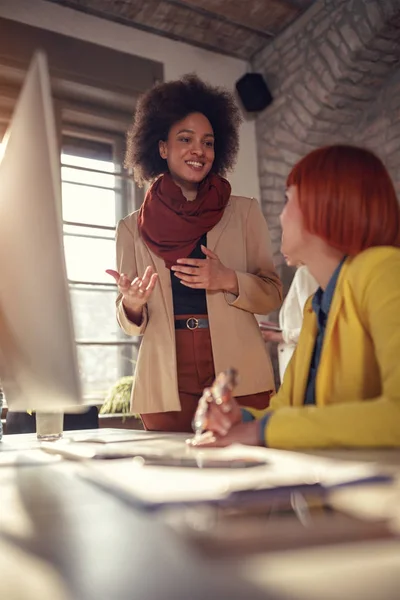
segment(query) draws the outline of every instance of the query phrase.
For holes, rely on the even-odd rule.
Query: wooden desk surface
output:
[[[124,600],[215,599],[270,598],[330,600],[346,599],[357,600],[398,600],[400,587],[400,546],[396,540],[377,540],[340,546],[242,555],[239,559],[205,555],[168,526],[163,519],[151,513],[144,513],[77,477],[75,462],[62,461],[39,466],[0,466],[0,597],[5,600]],[[29,435],[3,437],[0,450],[6,453],[37,447],[35,435]],[[380,459],[387,465],[400,465],[400,452],[388,453]]]

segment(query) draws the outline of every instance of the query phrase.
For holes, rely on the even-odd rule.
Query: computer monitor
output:
[[[0,376],[9,407],[14,411],[33,410],[63,410],[82,403],[81,390],[62,238],[60,160],[46,56],[39,51],[33,58],[3,143],[0,170]]]

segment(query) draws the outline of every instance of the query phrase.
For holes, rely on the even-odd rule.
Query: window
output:
[[[65,257],[71,297],[79,364],[85,399],[103,399],[107,391],[120,376],[132,374],[139,344],[139,339],[126,336],[119,328],[115,315],[116,288],[111,277],[104,272],[106,268],[115,268],[115,227],[118,220],[133,209],[134,185],[122,171],[119,148],[123,148],[123,139],[99,140],[65,134],[62,139],[61,168],[62,182],[62,209]]]

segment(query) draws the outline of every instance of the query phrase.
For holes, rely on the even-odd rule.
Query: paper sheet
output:
[[[240,469],[211,469],[147,466],[137,459],[86,462],[81,472],[83,476],[104,486],[131,496],[132,500],[144,505],[153,506],[171,503],[185,503],[226,498],[234,492],[245,490],[274,489],[285,487],[311,485],[318,483],[327,488],[358,482],[380,480],[384,474],[374,465],[359,463],[344,462],[304,455],[300,453],[236,445],[223,449],[207,449],[201,450],[179,447],[179,442],[173,450],[169,448],[169,453],[178,456],[197,456],[197,457],[229,460],[239,458],[244,459],[265,460],[266,465]],[[147,447],[147,452],[154,453],[155,446],[150,443]],[[144,443],[142,450],[145,455],[146,448]]]

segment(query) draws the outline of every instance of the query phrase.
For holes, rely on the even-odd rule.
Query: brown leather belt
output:
[[[200,329],[204,329],[209,328],[209,322],[207,318],[199,318],[191,317],[187,319],[175,319],[175,329],[187,329],[191,330]]]

